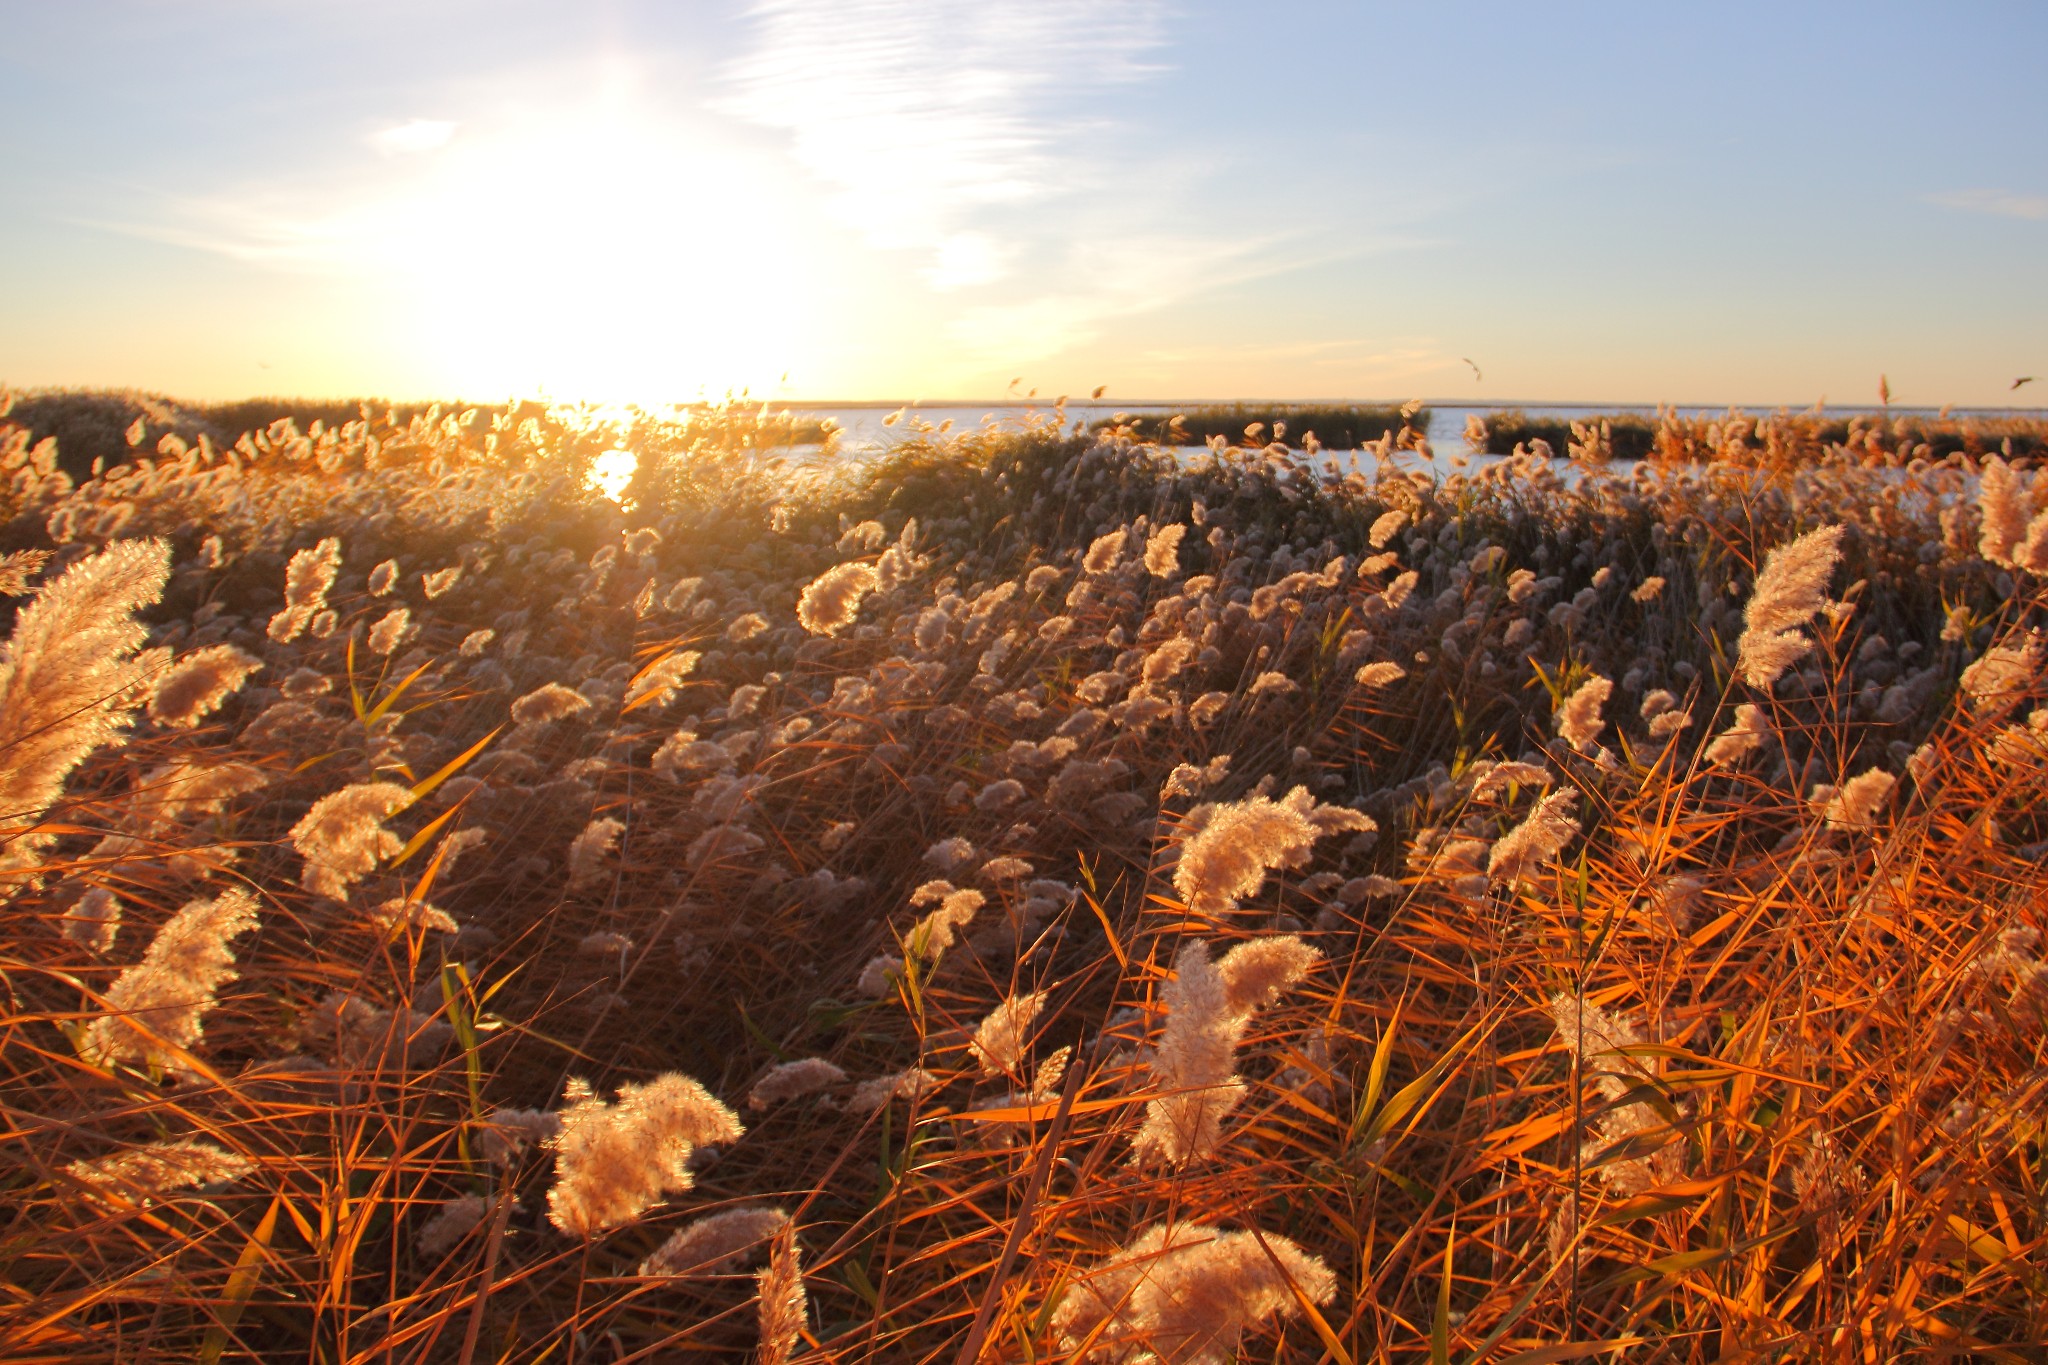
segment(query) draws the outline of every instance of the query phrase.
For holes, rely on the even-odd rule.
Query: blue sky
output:
[[[1144,0],[771,0],[758,4],[494,0],[0,0],[0,143],[13,193],[0,225],[0,383],[140,386],[198,398],[261,393],[683,399],[745,385],[758,395],[898,398],[999,395],[1007,385],[1140,397],[1348,397],[1788,403],[1872,401],[1882,372],[1901,403],[2003,404],[2013,377],[2048,372],[2048,5],[2004,4],[1202,4]]]

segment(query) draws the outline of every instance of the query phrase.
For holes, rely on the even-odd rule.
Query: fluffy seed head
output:
[[[1613,684],[1609,678],[1595,674],[1573,691],[1556,713],[1555,721],[1557,733],[1578,751],[1587,753],[1594,746],[1605,724],[1601,711],[1612,692]]]
[[[2026,501],[2017,476],[2002,457],[1992,456],[1985,461],[1979,485],[1979,506],[1981,523],[1979,549],[1984,558],[2003,567],[2015,567],[2014,550],[2026,539],[2028,526]]]
[[[759,1079],[749,1093],[747,1107],[751,1110],[760,1110],[782,1101],[798,1098],[841,1084],[846,1080],[846,1072],[826,1059],[814,1057],[795,1060],[774,1066]]]
[[[16,614],[13,633],[0,654],[0,811],[11,830],[0,865],[30,865],[55,836],[32,829],[58,800],[73,769],[95,750],[118,741],[137,701],[146,670],[135,654],[147,634],[133,613],[159,599],[169,572],[170,548],[161,540],[120,541],[68,568]]]
[[[687,1164],[695,1146],[735,1140],[745,1132],[736,1115],[692,1079],[672,1071],[645,1083],[620,1086],[616,1103],[608,1104],[591,1094],[587,1086],[572,1082],[568,1104],[560,1113],[561,1128],[549,1144],[556,1156],[556,1180],[548,1195],[549,1220],[565,1234],[588,1237],[636,1218],[665,1194],[688,1190],[694,1182]]]
[[[1173,881],[1190,910],[1211,915],[1227,911],[1262,888],[1269,869],[1299,867],[1307,863],[1314,841],[1328,833],[1376,829],[1369,817],[1342,808],[1317,805],[1304,787],[1296,787],[1278,802],[1256,794],[1234,804],[1201,808],[1189,817],[1198,824],[1184,842]]]
[[[1579,821],[1570,813],[1580,794],[1572,788],[1561,788],[1544,796],[1526,818],[1492,847],[1487,866],[1488,874],[1496,880],[1510,884],[1526,879],[1551,860],[1580,832]]]
[[[1083,1361],[1151,1360],[1178,1365],[1224,1365],[1238,1358],[1242,1331],[1270,1318],[1299,1316],[1301,1299],[1320,1305],[1329,1303],[1336,1293],[1336,1277],[1323,1261],[1278,1234],[1216,1230],[1193,1222],[1151,1227],[1075,1281],[1051,1319],[1061,1349],[1078,1352],[1087,1343]]]
[[[511,717],[518,726],[537,727],[586,712],[592,703],[583,694],[558,683],[550,682],[520,698],[511,708]]]
[[[383,828],[383,820],[407,807],[412,799],[409,789],[387,781],[352,785],[318,800],[290,832],[290,839],[305,861],[302,884],[315,894],[346,900],[349,886],[374,870],[379,861],[396,855],[404,847],[400,838]]]
[[[1826,605],[1825,588],[1840,558],[1841,526],[1823,526],[1769,552],[1744,614],[1745,629],[1738,643],[1738,670],[1749,686],[1768,690],[1785,669],[1812,650],[1812,642],[1798,630]]]
[[[1045,1006],[1046,992],[1011,996],[983,1019],[969,1045],[970,1052],[979,1063],[984,1075],[1004,1073],[1016,1074],[1022,1065],[1032,1026]]]
[[[257,926],[256,904],[247,891],[234,886],[212,900],[192,900],[164,924],[139,963],[123,972],[106,994],[107,1013],[92,1022],[85,1034],[80,1053],[102,1067],[120,1061],[148,1063],[179,1071],[186,1070],[179,1054],[189,1052],[201,1039],[205,1014],[213,1007],[219,987],[236,977],[230,941]]]
[[[1893,775],[1880,769],[1871,769],[1849,780],[1831,794],[1823,810],[1824,823],[1830,830],[1869,829],[1890,794],[1896,781]]]
[[[834,636],[854,621],[863,598],[878,587],[877,570],[870,564],[849,561],[829,569],[802,589],[797,608],[797,621],[808,632],[819,635]]]
[[[147,708],[151,719],[165,728],[182,729],[193,727],[242,685],[247,676],[264,667],[263,663],[230,644],[208,647],[187,655],[159,678]]]
[[[1095,538],[1085,553],[1082,566],[1084,573],[1091,575],[1104,575],[1115,569],[1121,557],[1127,534],[1124,527]]]
[[[340,563],[341,549],[338,538],[328,537],[312,547],[296,552],[286,567],[285,608],[271,618],[267,630],[268,637],[280,643],[287,643],[299,637],[313,616],[325,607],[327,594],[331,590]]]
[[[2040,666],[2043,640],[2039,633],[2031,633],[2020,643],[2005,642],[1995,645],[1963,670],[1960,681],[1963,691],[1977,710],[1994,710],[2012,701],[2032,685]]]
[[[1148,538],[1143,558],[1145,568],[1151,576],[1163,579],[1168,578],[1178,571],[1180,545],[1187,529],[1184,524],[1175,523],[1161,527]]]
[[[102,1159],[71,1162],[64,1169],[68,1176],[86,1185],[96,1199],[133,1201],[146,1205],[170,1191],[237,1180],[257,1169],[254,1161],[203,1140],[191,1138],[145,1144]]]
[[[795,1239],[794,1223],[785,1222],[772,1241],[768,1266],[756,1275],[759,1298],[758,1318],[760,1338],[755,1365],[784,1365],[793,1352],[807,1317],[807,1296]]]
[[[1769,722],[1759,706],[1743,702],[1737,706],[1735,716],[1730,725],[1706,747],[1704,757],[1708,763],[1718,766],[1730,766],[1763,746],[1770,732]]]
[[[779,1207],[754,1206],[730,1209],[696,1219],[679,1229],[637,1268],[642,1276],[713,1275],[731,1268],[746,1253],[767,1241],[791,1221],[787,1212]]]
[[[570,890],[583,889],[598,882],[604,877],[609,856],[616,848],[625,827],[621,821],[608,817],[600,817],[590,821],[571,843],[568,856]]]

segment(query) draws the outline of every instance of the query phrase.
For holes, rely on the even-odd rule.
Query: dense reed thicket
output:
[[[2048,1328],[2043,1276],[2048,744],[2048,484],[1991,452],[1933,460],[1883,428],[1781,460],[1753,422],[1711,462],[1509,459],[1436,478],[1414,468],[1417,431],[1335,464],[1280,443],[1180,459],[1119,430],[915,431],[866,464],[796,460],[761,413],[610,424],[587,412],[424,412],[406,422],[274,423],[229,445],[133,430],[137,458],[77,484],[21,428],[5,436],[2,587],[18,601],[0,670],[5,1258],[0,1358],[47,1360],[941,1360],[2037,1359]],[[593,463],[619,447],[640,458],[622,508],[592,490]]]
[[[1477,448],[1501,456],[1522,448],[1551,451],[1560,457],[1723,461],[1742,465],[1823,462],[1840,448],[1873,463],[1905,464],[1962,455],[1976,461],[2003,451],[2004,457],[2037,460],[2048,445],[2048,422],[2036,417],[1996,417],[1877,413],[1846,417],[1817,411],[1776,413],[1758,417],[1734,409],[1719,416],[1686,415],[1665,407],[1654,417],[1628,412],[1593,415],[1578,420],[1530,415],[1519,410],[1494,411],[1468,435]]]
[[[124,461],[132,454],[126,435],[140,419],[155,443],[172,434],[191,447],[204,441],[215,447],[229,447],[242,435],[289,419],[298,429],[339,428],[357,420],[404,426],[434,405],[423,403],[393,403],[379,399],[256,398],[229,402],[193,403],[141,391],[45,390],[17,395],[10,416],[15,425],[27,430],[32,445],[44,439],[55,439],[60,466],[78,482],[91,476],[96,460],[105,468]],[[763,444],[810,444],[824,441],[833,428],[829,420],[801,413],[767,412],[749,414],[755,437]],[[698,404],[660,418],[668,427],[694,420],[707,427],[724,428],[732,414],[729,405]],[[517,421],[529,416],[545,417],[547,404],[529,401],[479,409],[484,418]],[[628,436],[636,423],[630,414],[613,414]]]
[[[1171,445],[1208,444],[1218,441],[1259,447],[1276,440],[1311,449],[1355,450],[1385,438],[1397,439],[1404,429],[1425,435],[1429,430],[1431,413],[1419,403],[1400,405],[1233,403],[1191,406],[1171,414],[1123,414],[1095,423],[1097,430],[1123,429],[1136,439]]]

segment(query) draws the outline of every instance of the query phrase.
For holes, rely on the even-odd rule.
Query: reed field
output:
[[[0,1360],[35,1361],[1467,1362],[2048,1360],[2048,956],[2048,482],[2032,467],[2045,424],[1926,424],[1792,414],[1660,418],[1638,463],[1594,424],[1561,447],[1439,462],[1404,414],[1335,458],[1267,426],[1176,453],[1149,427],[902,428],[872,460],[795,448],[792,417],[738,405],[669,416],[534,406],[288,415],[243,433],[140,418],[87,466],[2,416],[0,985]],[[616,503],[592,479],[621,449],[638,462]]]
[[[1430,427],[1430,411],[1417,402],[1402,406],[1234,403],[1192,406],[1171,414],[1124,414],[1093,424],[1099,431],[1125,427],[1134,438],[1174,445],[1203,444],[1219,439],[1227,443],[1260,446],[1274,440],[1308,449],[1356,450],[1404,429],[1426,435]]]

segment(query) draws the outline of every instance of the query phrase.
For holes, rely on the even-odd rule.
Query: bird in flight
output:
[[[2016,390],[2026,384],[2034,381],[2035,376],[2025,376],[2014,379],[2009,389]]]
[[[1466,364],[1473,369],[1476,378],[1479,382],[1483,382],[1483,374],[1478,366],[1469,358],[1465,358],[1461,357]]]

